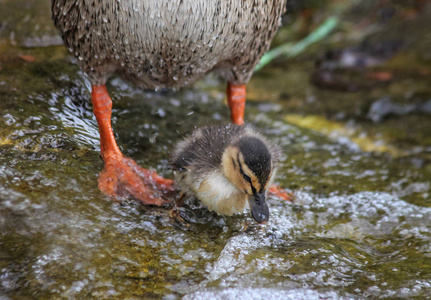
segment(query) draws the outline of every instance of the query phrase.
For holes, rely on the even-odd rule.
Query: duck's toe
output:
[[[130,197],[140,201],[145,205],[168,206],[172,204],[177,191],[173,180],[163,178],[154,171],[148,170],[140,167],[130,158],[123,157],[106,162],[104,170],[100,173],[99,180],[99,189],[106,194],[115,197]]]
[[[275,197],[282,199],[286,201],[293,202],[294,198],[294,196],[292,193],[288,192],[285,190],[276,185],[272,185],[268,190],[269,194]]]

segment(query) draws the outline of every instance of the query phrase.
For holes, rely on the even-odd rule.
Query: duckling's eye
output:
[[[247,182],[251,183],[251,178],[249,176],[244,173],[243,172],[243,177]]]

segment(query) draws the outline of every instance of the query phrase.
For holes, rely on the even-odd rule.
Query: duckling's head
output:
[[[227,147],[224,152],[222,158],[222,167],[224,175],[232,184],[249,196],[248,199],[252,217],[259,223],[266,223],[269,218],[269,211],[266,199],[266,191],[271,181],[274,171],[274,159],[270,149],[267,145],[265,140],[254,136],[245,136],[240,138],[235,142]]]

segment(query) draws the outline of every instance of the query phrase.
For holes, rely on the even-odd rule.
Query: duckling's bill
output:
[[[268,222],[269,218],[269,210],[267,202],[265,193],[256,193],[256,194],[249,196],[248,200],[252,217],[256,220],[256,222],[260,224]]]

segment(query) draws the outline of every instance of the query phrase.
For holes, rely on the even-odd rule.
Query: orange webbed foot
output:
[[[99,180],[99,189],[106,194],[116,197],[130,197],[141,201],[143,204],[150,205],[164,206],[173,203],[168,199],[172,199],[176,193],[176,189],[173,180],[166,179],[158,175],[153,171],[144,169],[138,166],[132,159],[124,157],[121,152],[116,143],[111,125],[112,101],[104,85],[97,86],[92,85],[92,99],[93,109],[99,128],[101,148],[101,156],[105,164],[104,170],[100,173]]]
[[[130,197],[137,200],[146,205],[168,206],[174,202],[172,200],[177,192],[173,180],[163,178],[154,171],[148,170],[140,167],[132,159],[125,157],[119,157],[121,158],[111,159],[105,162],[105,167],[99,177],[99,189],[106,194],[115,197]]]
[[[278,198],[282,199],[286,201],[293,202],[294,198],[294,195],[291,193],[275,185],[272,185],[268,190],[269,194]]]

